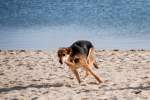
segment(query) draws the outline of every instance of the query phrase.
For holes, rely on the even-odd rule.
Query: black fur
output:
[[[79,40],[75,42],[68,48],[71,48],[72,52],[71,56],[73,57],[74,56],[77,54],[81,54],[86,56],[87,58],[90,48],[94,48],[94,47],[90,41],[84,40]]]

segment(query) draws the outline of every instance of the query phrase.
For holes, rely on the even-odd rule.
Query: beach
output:
[[[101,77],[104,83],[98,84],[93,76],[91,76],[84,78],[84,69],[79,69],[80,74],[82,82],[79,84],[73,74],[70,70],[68,66],[59,64],[57,54],[57,50],[50,51],[38,50],[0,50],[0,100],[150,100],[150,50],[118,50],[96,50],[96,60],[99,66],[99,69],[92,68],[97,74],[97,75]]]

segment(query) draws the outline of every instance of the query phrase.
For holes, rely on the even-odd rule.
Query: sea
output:
[[[28,49],[35,50],[39,49],[44,50],[55,50],[61,47],[68,47],[74,42],[78,40],[88,40],[92,42],[97,49],[124,49],[122,50],[131,49],[150,49],[150,0],[0,0],[0,49],[5,50],[9,50]]]

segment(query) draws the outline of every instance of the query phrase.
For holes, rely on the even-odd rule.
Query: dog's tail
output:
[[[96,62],[93,63],[93,64],[96,69],[98,69],[99,68]]]

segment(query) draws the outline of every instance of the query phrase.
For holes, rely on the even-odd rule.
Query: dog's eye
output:
[[[65,54],[62,55],[65,56]]]

